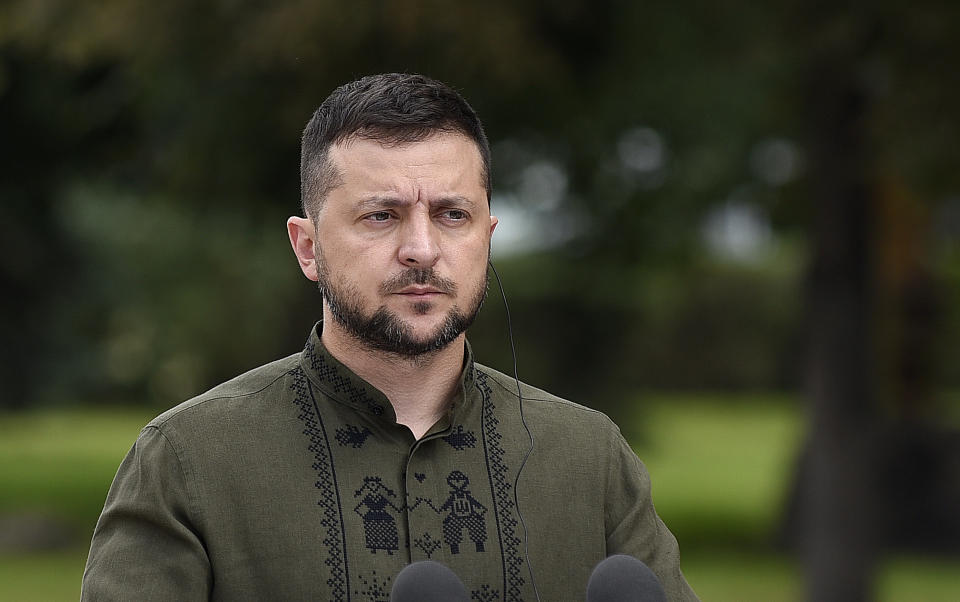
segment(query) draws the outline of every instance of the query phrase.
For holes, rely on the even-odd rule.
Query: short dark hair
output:
[[[489,143],[477,114],[459,93],[443,83],[421,75],[391,73],[368,76],[341,86],[334,90],[315,112],[303,132],[301,151],[301,201],[304,213],[315,218],[327,194],[340,184],[340,175],[329,159],[329,147],[355,137],[375,140],[390,144],[403,144],[421,141],[439,132],[454,132],[462,134],[475,142],[482,158],[482,179],[489,203],[491,192]]]

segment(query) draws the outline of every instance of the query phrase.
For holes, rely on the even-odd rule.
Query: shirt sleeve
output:
[[[608,491],[605,518],[607,537],[607,555],[628,554],[644,562],[658,577],[667,595],[667,599],[673,601],[694,601],[699,600],[681,573],[679,562],[679,550],[677,540],[656,513],[652,500],[650,478],[646,468],[620,434],[615,439],[607,486]]]
[[[185,473],[179,457],[168,439],[157,427],[147,426],[123,461],[108,493],[104,508],[95,529],[82,583],[81,600],[96,601],[129,600],[208,600],[212,583],[209,559],[197,531]]]

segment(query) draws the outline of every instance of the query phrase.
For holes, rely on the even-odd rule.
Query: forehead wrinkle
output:
[[[486,204],[487,198],[483,166],[479,151],[471,141],[458,139],[454,136],[440,134],[423,141],[404,144],[385,144],[381,141],[352,137],[331,147],[330,157],[340,173],[342,184],[361,189],[367,188],[364,206],[398,207],[403,204],[394,201],[427,202],[428,206],[443,205],[455,205],[459,207],[470,207]],[[412,151],[422,144],[438,138],[442,146],[441,156],[410,155],[407,151]],[[352,151],[363,145],[369,145],[374,152],[364,152],[357,157]],[[469,158],[458,156],[464,148],[456,148],[465,142],[469,144]],[[474,185],[480,187],[475,198],[472,189]],[[475,182],[472,167],[476,167],[478,177]],[[395,150],[399,153],[383,153],[378,151]],[[471,193],[467,194],[459,188],[469,188]]]

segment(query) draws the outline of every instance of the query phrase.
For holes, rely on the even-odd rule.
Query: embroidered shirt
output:
[[[446,415],[419,441],[397,421],[387,398],[331,356],[321,343],[317,325],[303,352],[250,371],[160,415],[146,426],[119,468],[94,534],[83,582],[83,600],[316,600],[387,602],[394,577],[409,562],[431,559],[449,566],[465,583],[473,601],[535,601],[534,581],[541,601],[582,600],[592,567],[611,553],[628,553],[648,564],[660,578],[671,600],[696,600],[680,571],[677,542],[653,510],[647,471],[607,416],[521,383],[523,417],[533,437],[533,450],[522,420],[516,380],[474,362],[468,345],[459,389]]]

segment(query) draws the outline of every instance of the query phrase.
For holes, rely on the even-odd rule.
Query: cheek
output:
[[[488,247],[484,244],[477,243],[468,245],[456,245],[448,255],[453,266],[457,273],[465,274],[470,273],[482,268],[486,263],[488,252]]]
[[[489,245],[484,241],[460,250],[455,260],[455,273],[461,275],[466,279],[473,281],[482,278],[487,270],[487,263],[489,256]]]
[[[336,266],[331,266],[332,275],[341,282],[350,285],[353,289],[367,297],[372,299],[380,297],[381,284],[389,278],[396,275],[402,267],[395,259],[395,254],[387,254],[369,246],[358,246],[351,248],[341,248],[338,253]]]
[[[323,247],[324,257],[329,265],[334,268],[356,274],[379,269],[384,254],[379,245],[372,244],[368,241],[361,241],[353,240],[347,237],[328,237]]]

